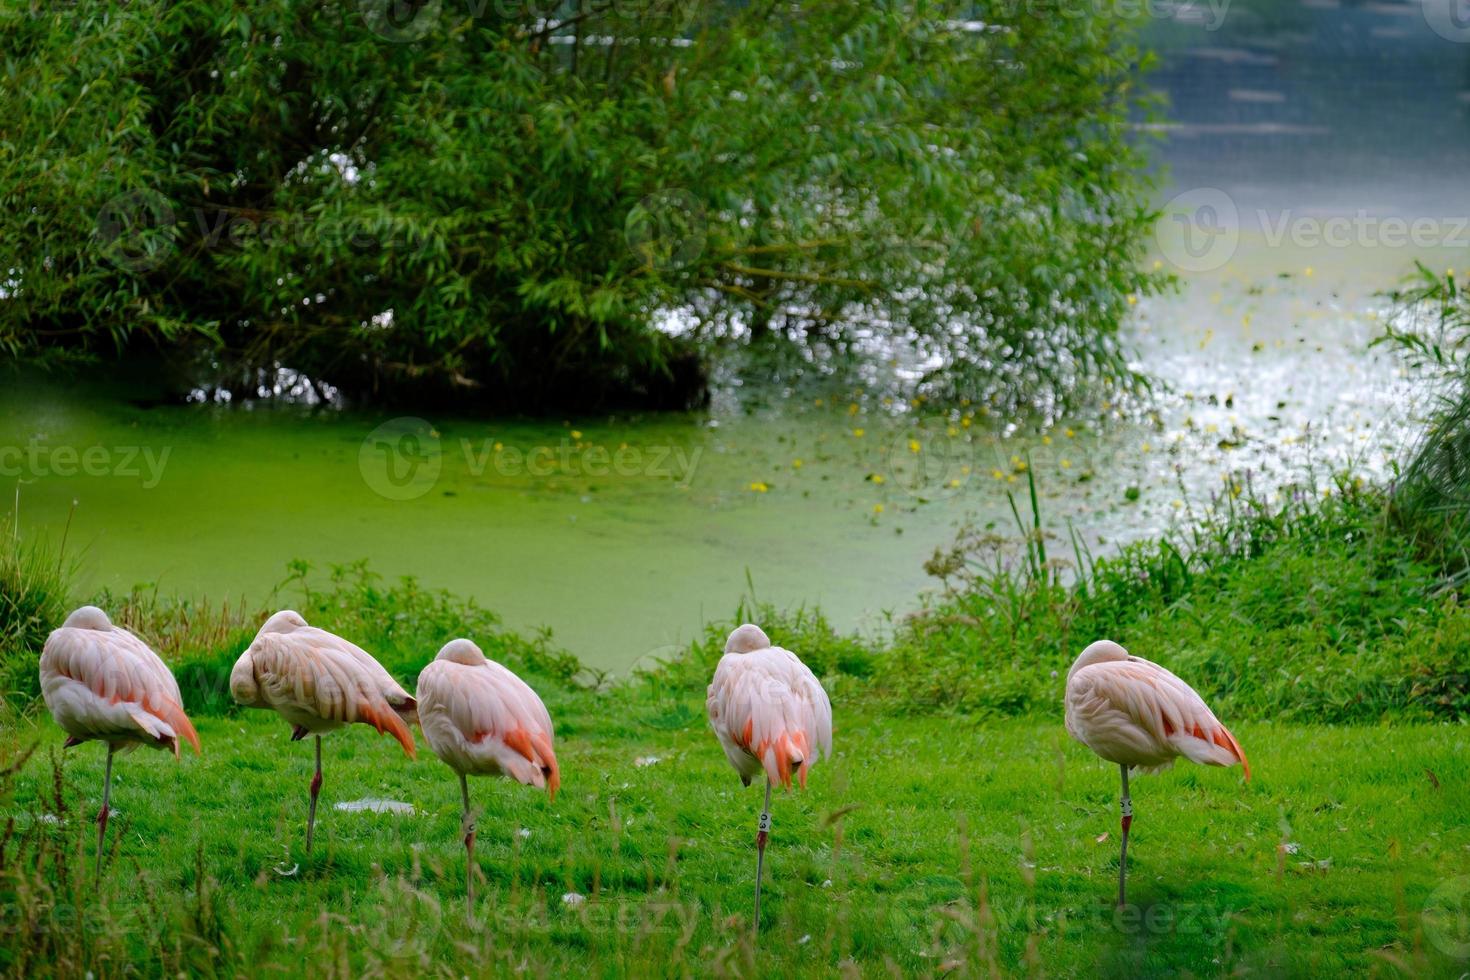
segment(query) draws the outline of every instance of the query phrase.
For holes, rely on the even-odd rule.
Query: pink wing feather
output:
[[[1067,725],[1072,734],[1108,760],[1147,768],[1167,764],[1170,758],[1180,754],[1201,764],[1228,766],[1240,761],[1249,780],[1250,766],[1238,742],[1192,688],[1168,670],[1143,658],[1129,656],[1126,660],[1104,661],[1080,668],[1069,680],[1067,691]]]
[[[420,724],[430,746],[439,758],[458,772],[466,774],[504,774],[524,784],[546,789],[553,800],[561,782],[553,745],[554,733],[551,718],[539,696],[521,679],[501,664],[486,659],[474,665],[438,658],[420,672],[416,691]]]
[[[44,700],[61,727],[73,738],[84,740],[96,738],[143,742],[172,748],[177,757],[179,737],[185,739],[199,752],[201,746],[194,727],[184,711],[178,684],[168,668],[148,646],[125,629],[113,626],[107,629],[61,627],[50,634],[43,649],[39,667]]]
[[[799,784],[805,787],[809,766],[820,757],[831,755],[832,721],[830,700],[814,674],[792,653],[777,646],[751,652],[726,654],[719,663],[706,697],[709,721],[726,752],[727,758],[746,782],[763,769],[771,782],[790,788],[794,763]]]

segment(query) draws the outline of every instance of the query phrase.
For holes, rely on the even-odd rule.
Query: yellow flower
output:
[[[1051,445],[1053,440],[1050,435],[1043,434],[1042,439],[1043,445]]]
[[[884,509],[884,505],[882,503],[878,503],[873,506],[873,514],[879,514],[883,513]]]
[[[1314,274],[1314,267],[1309,266],[1304,270],[1307,277],[1312,277]]]
[[[961,485],[961,481],[956,478],[950,480],[948,486],[951,488],[957,488]]]
[[[908,447],[911,453],[918,454],[921,450],[921,444],[916,440],[910,439],[908,443]]]
[[[886,478],[881,474],[874,473],[870,478],[871,482],[878,485],[884,483]]]
[[[852,430],[853,437],[862,438],[865,434],[865,430],[862,428],[856,428]]]
[[[581,431],[577,430],[572,430],[570,434],[573,440],[579,440],[583,437]]]
[[[854,402],[849,405],[848,411],[850,415],[857,415],[860,409],[858,403]]]
[[[991,472],[992,477],[997,480],[1001,480],[1004,479],[1005,475],[1001,470],[997,469],[993,469]]]
[[[1068,459],[1064,458],[1059,461],[1061,466],[1061,467],[1065,469],[1070,469],[1073,463]]]
[[[824,403],[824,399],[820,398],[816,398],[814,402],[816,407],[822,407]]]
[[[795,469],[800,469],[803,465],[803,461],[801,458],[797,458],[792,461],[792,467]]]
[[[1163,265],[1162,260],[1156,259],[1153,264],[1153,267],[1155,271],[1162,269]]]
[[[1064,436],[1069,439],[1074,438],[1075,434],[1074,430],[1070,428],[1066,428],[1064,431]]]
[[[499,453],[503,448],[503,444],[497,441],[494,445],[494,450]]]
[[[1151,444],[1148,442],[1144,442],[1141,446],[1142,452],[1147,452],[1151,451]]]
[[[754,492],[765,493],[770,489],[766,483],[757,481],[749,484],[749,489]]]
[[[1130,306],[1137,305],[1138,301],[1137,295],[1132,294],[1127,295],[1127,301]]]
[[[959,430],[955,426],[951,425],[947,427],[947,437],[954,437],[959,434]]]
[[[969,414],[961,418],[961,426],[966,429],[972,426],[972,418]]]

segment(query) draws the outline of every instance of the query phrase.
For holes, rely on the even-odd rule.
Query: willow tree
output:
[[[454,395],[547,407],[631,397],[686,397],[691,365],[709,345],[773,334],[803,344],[910,350],[941,366],[928,383],[948,393],[1056,394],[1122,367],[1114,339],[1128,296],[1153,285],[1136,258],[1149,219],[1139,153],[1129,138],[1139,61],[1123,21],[1058,4],[779,2],[400,0],[139,0],[125,5],[81,0],[72,5],[7,4],[0,25],[5,113],[0,123],[0,345],[14,357],[97,355],[148,343],[247,369],[284,364],[365,397]]]

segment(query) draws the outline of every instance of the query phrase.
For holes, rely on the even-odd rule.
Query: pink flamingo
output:
[[[317,800],[322,783],[321,735],[352,723],[368,724],[395,737],[411,759],[417,755],[408,723],[415,719],[415,701],[370,654],[339,636],[311,626],[297,613],[286,609],[271,617],[233,667],[230,679],[231,696],[243,706],[273,709],[292,725],[292,741],[315,735],[316,772],[311,783],[306,852],[311,853]]]
[[[554,729],[548,712],[538,695],[508,668],[486,658],[476,644],[466,639],[456,639],[445,645],[419,675],[416,691],[420,723],[425,738],[436,755],[459,775],[463,804],[462,833],[467,852],[467,902],[473,910],[474,845],[476,830],[471,810],[467,775],[504,775],[523,784],[546,789],[553,801],[561,782],[553,745]]]
[[[763,770],[766,776],[765,803],[759,819],[756,843],[758,853],[754,906],[754,929],[759,929],[761,884],[764,852],[771,825],[770,804],[772,784],[779,783],[789,791],[794,768],[799,784],[805,788],[809,768],[819,757],[831,755],[832,717],[829,697],[809,668],[793,652],[774,646],[761,628],[746,623],[731,633],[708,690],[706,713],[728,759],[746,787]]]
[[[1122,784],[1121,809],[1121,844],[1118,905],[1125,903],[1127,841],[1133,816],[1127,781],[1130,768],[1152,773],[1170,768],[1175,758],[1181,755],[1198,763],[1224,767],[1242,763],[1247,781],[1251,770],[1240,744],[1191,687],[1168,670],[1145,659],[1133,656],[1115,642],[1100,640],[1085,648],[1068,672],[1065,697],[1065,723],[1068,733],[1103,759],[1120,765]]]
[[[64,746],[68,748],[93,739],[107,742],[103,798],[97,819],[99,863],[109,814],[110,788],[114,752],[126,753],[140,745],[169,750],[178,758],[180,736],[200,752],[199,737],[182,707],[181,693],[175,678],[156,653],[128,630],[114,625],[100,608],[85,606],[76,610],[48,637],[40,657],[39,671],[44,701],[58,725],[69,734]]]

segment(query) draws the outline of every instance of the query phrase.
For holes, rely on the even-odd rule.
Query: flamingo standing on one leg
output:
[[[475,827],[470,805],[467,775],[501,775],[538,788],[546,788],[553,801],[560,784],[559,770],[553,747],[553,726],[548,712],[538,695],[508,668],[486,658],[474,642],[458,638],[446,644],[419,675],[416,691],[421,729],[433,752],[459,775],[463,804],[462,833],[467,852],[467,902],[472,915]]]
[[[746,786],[763,770],[766,776],[765,802],[758,825],[756,842],[758,854],[754,906],[754,927],[758,932],[760,917],[760,895],[764,852],[770,828],[770,801],[772,785],[778,782],[789,791],[793,766],[804,789],[809,768],[819,757],[831,755],[832,721],[830,699],[815,676],[793,652],[774,646],[761,628],[746,623],[732,632],[707,692],[708,718],[729,760]]]
[[[397,739],[410,759],[417,754],[408,723],[415,719],[415,701],[370,654],[341,637],[308,625],[297,612],[286,610],[272,615],[233,667],[229,683],[233,698],[244,706],[274,709],[293,727],[292,741],[315,735],[316,772],[311,783],[306,850],[311,853],[317,800],[322,782],[321,735],[354,722],[372,725],[379,733],[388,732]]]
[[[39,671],[44,701],[59,726],[67,732],[66,748],[97,738],[108,743],[102,802],[97,819],[99,868],[108,817],[113,756],[119,749],[125,753],[141,745],[171,750],[178,759],[180,736],[189,742],[198,754],[201,746],[196,731],[184,711],[178,683],[158,655],[128,630],[113,625],[101,609],[87,605],[73,612],[60,628],[50,633],[40,658]]]
[[[1120,765],[1122,784],[1121,842],[1118,905],[1125,904],[1127,841],[1133,816],[1127,778],[1131,767],[1150,773],[1165,770],[1181,755],[1201,764],[1223,766],[1242,763],[1247,781],[1250,777],[1250,766],[1238,742],[1193,689],[1167,669],[1131,654],[1114,642],[1102,640],[1089,645],[1076,659],[1067,676],[1065,700],[1065,725],[1070,735],[1105,760]]]

